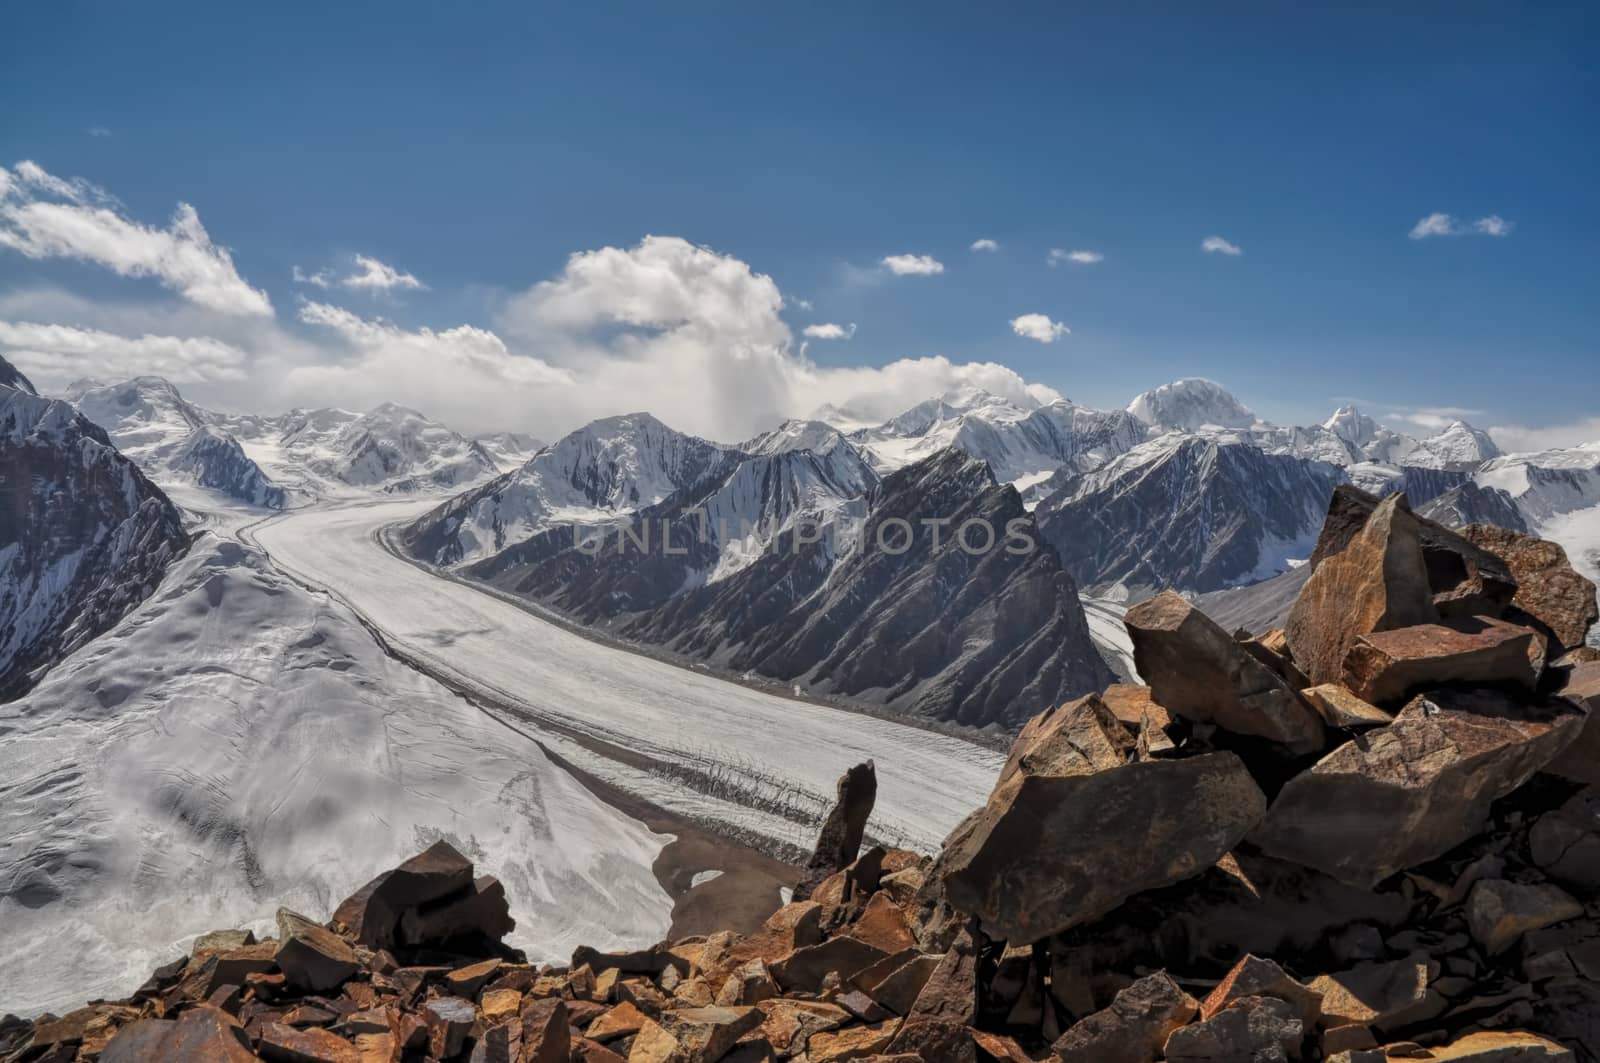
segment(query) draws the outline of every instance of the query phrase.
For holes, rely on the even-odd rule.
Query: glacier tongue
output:
[[[63,1010],[86,997],[124,995],[198,932],[270,920],[277,903],[323,914],[379,867],[391,866],[437,838],[445,837],[506,884],[518,925],[510,941],[540,960],[561,961],[578,942],[623,949],[658,940],[669,928],[671,901],[652,874],[652,863],[670,836],[660,835],[602,803],[523,734],[504,726],[435,682],[387,657],[354,615],[325,595],[304,592],[253,549],[208,531],[145,604],[57,668],[26,698],[0,707],[6,753],[0,764],[0,999],[9,1011]]]

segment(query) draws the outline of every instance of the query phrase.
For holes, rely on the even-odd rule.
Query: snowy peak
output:
[[[1422,441],[1420,447],[1435,459],[1439,468],[1454,469],[1471,468],[1491,459],[1501,456],[1502,452],[1486,432],[1475,428],[1463,421],[1457,419],[1441,432]],[[1412,464],[1424,464],[1413,460]]]
[[[3,358],[0,358],[0,386],[17,390],[36,395],[37,391],[25,375]]]
[[[1377,437],[1379,427],[1373,419],[1361,413],[1354,404],[1339,407],[1321,426],[1349,443],[1359,448],[1365,446]]]
[[[533,435],[517,432],[496,432],[474,436],[473,441],[488,453],[502,471],[508,471],[520,466],[545,446],[544,442]]]
[[[1254,413],[1218,384],[1203,377],[1179,380],[1140,394],[1126,407],[1129,414],[1150,427],[1193,431],[1209,427],[1244,429],[1252,426],[1256,420]]]
[[[750,455],[768,456],[800,450],[823,454],[829,453],[841,446],[851,446],[839,430],[829,424],[815,420],[790,419],[777,428],[757,436],[737,448]]]

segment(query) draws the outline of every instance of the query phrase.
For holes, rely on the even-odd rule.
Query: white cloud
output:
[[[1010,320],[1011,328],[1016,335],[1043,343],[1051,343],[1062,336],[1070,333],[1070,329],[1064,324],[1053,320],[1045,314],[1037,313],[1027,313]]]
[[[1429,433],[1436,433],[1448,427],[1456,421],[1465,421],[1471,418],[1483,415],[1485,410],[1452,406],[1425,406],[1423,407],[1400,408],[1389,413],[1384,420],[1388,422],[1403,422]]]
[[[826,340],[848,339],[853,337],[857,326],[853,323],[846,327],[833,323],[817,323],[805,327],[802,331],[803,335],[810,338]]]
[[[229,314],[270,316],[273,308],[264,292],[248,285],[239,275],[227,250],[212,243],[193,206],[181,202],[168,229],[156,229],[128,219],[114,201],[85,182],[59,179],[26,161],[17,165],[14,177],[0,168],[0,244],[33,259],[68,258],[99,264],[123,276],[156,278],[166,287],[200,305]]]
[[[1051,248],[1047,256],[1047,263],[1053,267],[1068,263],[1085,265],[1098,263],[1104,260],[1104,255],[1100,252],[1089,250],[1069,250],[1058,248]]]
[[[100,330],[52,324],[0,321],[0,351],[46,390],[83,378],[118,379],[141,375],[159,375],[177,383],[187,383],[244,380],[247,354],[235,346],[207,337],[182,337],[159,335],[124,336]]]
[[[945,270],[942,263],[930,256],[924,255],[903,254],[887,256],[881,260],[881,264],[896,275],[932,275],[941,273]]]
[[[998,251],[1000,246],[997,241],[987,238],[981,238],[974,241],[970,246],[970,250],[975,252],[984,251],[991,252]]]
[[[1435,212],[1419,220],[1413,227],[1409,234],[1410,239],[1417,240],[1435,237],[1467,235],[1485,235],[1493,237],[1507,237],[1515,227],[1515,223],[1493,214],[1468,222],[1462,221],[1447,213]]]
[[[328,270],[322,270],[312,273],[307,273],[298,265],[292,265],[292,279],[295,283],[314,286],[323,289],[330,288],[332,281]]]
[[[786,304],[791,304],[801,310],[809,312],[815,308],[810,300],[797,298],[790,300],[786,300]]]
[[[396,289],[414,290],[425,289],[425,285],[413,275],[390,266],[372,257],[357,254],[354,259],[359,271],[341,279],[339,283],[349,288],[385,291]]]
[[[1494,426],[1488,429],[1489,434],[1502,449],[1508,452],[1524,452],[1569,447],[1581,444],[1600,442],[1600,417],[1591,417],[1573,423],[1539,427],[1512,425]]]
[[[1497,215],[1490,215],[1473,221],[1473,228],[1477,233],[1496,237],[1501,237],[1509,235],[1515,224]]]
[[[1220,236],[1213,235],[1204,239],[1201,245],[1204,252],[1211,253],[1217,253],[1229,256],[1237,256],[1242,255],[1242,248]]]

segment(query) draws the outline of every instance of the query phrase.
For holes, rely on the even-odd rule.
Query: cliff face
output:
[[[62,402],[40,398],[29,391],[0,386],[0,701],[24,693],[45,669],[121,619],[153,591],[170,563],[187,550],[189,541],[174,505],[112,446],[106,434]]]

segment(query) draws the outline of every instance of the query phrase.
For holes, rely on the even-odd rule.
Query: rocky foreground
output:
[[[1177,595],[1159,595],[1126,616],[1144,686],[1116,686],[1034,717],[1019,734],[989,800],[950,835],[938,857],[860,846],[877,785],[869,764],[848,772],[799,890],[756,934],[713,933],[619,955],[579,948],[567,967],[534,967],[500,942],[512,926],[503,888],[444,842],[371,881],[322,923],[282,909],[275,941],[228,929],[205,935],[125,1001],[92,1003],[67,1015],[0,1020],[0,1061],[277,1060],[301,1063],[850,1060],[1012,1061],[1048,1059],[1085,1063],[1451,1060],[1496,1063],[1600,1059],[1600,653],[1580,648],[1595,619],[1594,591],[1549,544],[1493,529],[1451,531],[1411,514],[1402,495],[1383,501],[1343,487],[1335,494],[1309,576],[1283,631],[1228,634]]]

